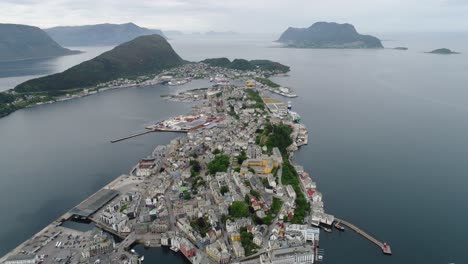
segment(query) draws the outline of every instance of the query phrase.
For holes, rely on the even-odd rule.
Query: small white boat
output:
[[[179,250],[179,248],[172,246],[171,245],[170,249],[175,252],[178,252]]]

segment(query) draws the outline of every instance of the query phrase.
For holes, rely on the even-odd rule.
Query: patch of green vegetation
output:
[[[191,199],[191,195],[188,191],[184,191],[183,194],[183,198],[186,200],[190,200]]]
[[[251,188],[251,184],[248,180],[244,180],[244,184],[248,187]]]
[[[256,198],[257,200],[260,199],[260,195],[258,191],[251,189],[250,192],[250,194]]]
[[[242,246],[245,250],[245,255],[248,256],[249,256],[257,252],[258,247],[259,248],[254,242],[253,244],[253,239],[254,235],[251,233],[247,231],[246,227],[242,227],[240,228],[241,242]]]
[[[277,62],[272,61],[268,60],[251,60],[250,63],[257,67],[261,68],[263,70],[267,70],[276,73],[286,73],[290,71],[290,67]]]
[[[263,223],[263,224],[270,225],[279,212],[281,208],[283,203],[281,199],[274,197],[273,198],[273,202],[271,206],[269,212],[268,210],[267,215],[266,217],[262,219]]]
[[[240,154],[237,158],[237,161],[240,166],[246,159],[247,161],[247,156],[245,151],[243,149]]]
[[[220,193],[224,196],[225,193],[229,192],[229,190],[228,186],[222,186],[220,189]]]
[[[190,160],[191,170],[191,177],[195,177],[199,175],[200,175],[201,167],[201,166],[198,160]]]
[[[247,89],[245,89],[245,90],[247,94],[247,100],[251,100],[257,102],[253,105],[249,106],[249,108],[258,108],[263,110],[265,107],[262,99],[260,95],[259,91],[255,91],[249,88]]]
[[[238,218],[245,217],[249,217],[250,215],[249,209],[247,204],[242,201],[234,201],[228,210],[231,217]]]
[[[199,186],[203,186],[207,183],[206,182],[202,177],[198,176],[197,176],[193,179],[191,189],[193,193],[197,192]]]
[[[266,186],[270,186],[269,185],[268,179],[264,177],[265,178],[261,178],[262,185],[263,184],[266,188]]]
[[[217,147],[212,153],[215,155],[217,155],[221,153],[221,152]]]
[[[269,71],[273,73],[287,73],[290,69],[289,67],[279,63],[268,60],[253,60],[249,61],[244,59],[235,59],[231,62],[228,58],[214,58],[210,59],[206,59],[201,62],[214,66],[227,68],[239,70],[248,71],[258,69],[265,71]]]
[[[255,81],[262,83],[262,84],[272,88],[279,88],[280,86],[280,85],[274,82],[269,79],[265,78],[258,77],[254,79],[257,80]]]
[[[128,208],[128,204],[125,204],[120,207],[120,211],[121,213]]]
[[[309,204],[306,199],[300,187],[299,176],[297,172],[294,167],[290,164],[289,160],[285,159],[283,166],[282,174],[282,178],[281,180],[283,185],[291,185],[296,193],[296,200],[295,198],[296,207],[294,211],[294,215],[290,222],[297,224],[302,224],[306,215],[310,209]]]
[[[268,150],[271,151],[274,147],[278,147],[283,156],[287,154],[287,147],[293,143],[290,135],[293,130],[291,126],[282,123],[273,125],[269,123],[267,123],[262,133],[257,135],[256,140],[261,145],[267,146]]]
[[[225,154],[219,154],[221,155],[217,155],[212,161],[208,163],[208,168],[209,174],[213,175],[217,173],[218,172],[226,172],[229,166],[230,160],[229,156]]]
[[[208,219],[208,217],[204,216],[206,217],[201,217],[194,220],[190,222],[191,227],[198,232],[199,232],[202,237],[204,237],[206,234],[212,227],[209,222]]]
[[[149,35],[138,37],[131,41],[122,44],[109,51],[102,54],[92,59],[79,64],[63,72],[27,81],[15,87],[16,91],[21,93],[42,91],[59,90],[68,90],[83,87],[88,87],[120,78],[128,78],[146,74],[150,74],[181,65],[185,63],[175,52],[167,41],[163,37],[156,35]]]

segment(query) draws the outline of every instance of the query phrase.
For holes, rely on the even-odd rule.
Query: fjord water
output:
[[[294,88],[300,97],[291,100],[295,111],[300,113],[309,130],[309,144],[296,153],[296,160],[303,165],[317,183],[324,196],[326,211],[357,225],[392,246],[393,256],[383,256],[378,248],[349,230],[343,233],[321,234],[321,246],[325,251],[325,263],[468,263],[463,247],[468,244],[468,229],[463,221],[467,218],[468,152],[468,75],[468,37],[458,35],[425,35],[384,35],[386,47],[407,46],[411,50],[315,50],[274,48],[270,40],[276,36],[257,37],[207,38],[183,36],[170,41],[174,48],[184,59],[193,60],[225,56],[230,58],[271,59],[291,66],[290,76],[273,78],[279,83]],[[161,101],[159,95],[174,89],[167,86],[114,91],[73,101],[19,111],[0,120],[1,172],[0,197],[1,221],[0,236],[1,254],[7,251],[119,174],[127,172],[138,159],[149,154],[155,145],[167,143],[174,134],[153,134],[116,144],[107,143],[110,139],[142,129],[146,123],[188,110],[189,106]],[[440,47],[448,47],[463,54],[446,56],[422,53]],[[161,249],[151,251],[152,258],[145,258],[146,263],[157,263],[163,253]],[[203,84],[191,83],[191,87]],[[171,262],[182,261],[175,258]]]
[[[17,85],[27,80],[40,77],[46,75],[61,72],[77,64],[95,57],[104,52],[112,48],[108,46],[99,46],[97,47],[70,47],[71,50],[76,50],[83,51],[83,53],[52,58],[35,59],[14,61],[0,62],[0,91],[4,91],[13,88]]]

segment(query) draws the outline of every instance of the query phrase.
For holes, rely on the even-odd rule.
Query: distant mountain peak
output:
[[[384,48],[378,38],[371,36],[359,34],[353,25],[348,23],[341,24],[334,22],[317,22],[306,28],[299,28],[289,27],[280,37],[278,41],[291,47],[308,48]]]
[[[132,22],[128,22],[123,24],[113,24],[107,23],[103,24],[76,26],[63,26],[50,28],[45,30],[52,38],[62,45],[67,46],[79,46],[102,45],[117,45],[131,40],[139,36],[157,34],[165,37],[161,31],[156,29],[150,29],[138,26]]]
[[[18,24],[0,24],[0,61],[13,60],[17,60],[52,57],[74,54],[79,53],[78,51],[72,51],[61,46],[51,38],[42,30],[38,27]]]
[[[151,35],[141,36],[117,46],[113,49],[102,54],[92,59],[79,64],[61,73],[51,75],[27,81],[15,87],[15,91],[22,92],[48,91],[67,90],[93,86],[103,82],[114,80],[119,78],[134,77],[146,74],[158,73],[163,70],[184,64],[185,62],[172,48],[165,38],[159,35]]]

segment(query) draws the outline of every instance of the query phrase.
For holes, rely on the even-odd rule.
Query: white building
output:
[[[6,261],[3,263],[8,264],[34,264],[38,263],[40,259],[39,258],[37,255],[25,255],[19,254],[21,255],[16,255],[8,257]]]
[[[289,197],[294,198],[292,199],[296,199],[296,194],[292,186],[293,185],[287,185],[286,187],[286,191]]]
[[[236,258],[240,258],[245,257],[245,250],[242,246],[240,242],[236,241],[235,240],[232,244],[233,251]]]
[[[285,227],[286,234],[293,233],[300,233],[305,241],[317,241],[319,240],[320,228],[310,227],[307,225],[291,224]]]
[[[302,264],[313,264],[315,255],[313,250],[311,246],[297,246],[299,247],[284,248],[276,249],[269,252],[268,255],[272,264],[289,264],[293,263]]]

